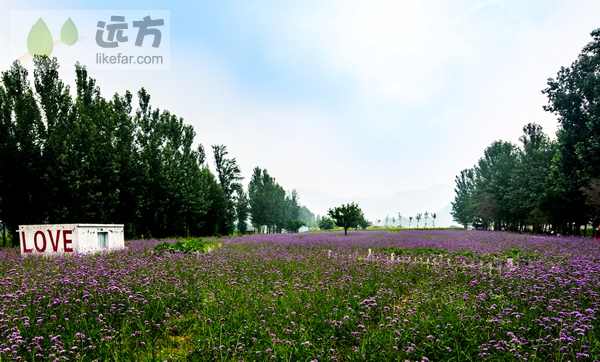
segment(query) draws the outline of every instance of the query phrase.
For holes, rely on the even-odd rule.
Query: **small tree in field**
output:
[[[435,227],[435,223],[437,216],[437,215],[438,214],[434,213],[430,216],[432,217],[433,227]]]
[[[358,223],[358,228],[359,226],[362,230],[366,230],[371,224],[364,216],[361,211],[361,215],[360,220]]]
[[[416,222],[417,226],[416,226],[418,229],[420,221],[422,217],[422,214],[420,213],[419,212],[416,216]]]
[[[335,226],[335,222],[330,218],[326,216],[323,216],[319,221],[318,225],[321,230],[332,230]]]
[[[414,216],[409,216],[409,228],[410,228],[412,223],[413,217]]]
[[[354,228],[358,227],[361,222],[364,218],[363,214],[359,206],[355,203],[351,203],[347,204],[343,204],[328,211],[328,215],[335,221],[336,225],[343,228],[346,236],[349,228]]]

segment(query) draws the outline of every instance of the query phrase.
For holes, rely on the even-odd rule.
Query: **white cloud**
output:
[[[547,78],[555,75],[561,65],[569,65],[589,38],[589,32],[596,27],[600,6],[597,1],[528,3],[487,1],[469,2],[332,1],[313,6],[283,7],[270,12],[255,14],[273,60],[301,66],[312,65],[334,78],[353,79],[354,95],[350,105],[354,127],[363,133],[354,135],[358,147],[367,142],[368,172],[378,179],[364,182],[355,192],[373,214],[382,217],[386,214],[382,203],[370,201],[398,191],[419,189],[440,183],[451,184],[456,173],[474,163],[488,144],[495,139],[517,141],[523,125],[531,121],[540,122],[551,135],[556,129],[556,117],[543,111],[546,99],[541,93]],[[330,189],[334,178],[320,187],[321,194]],[[410,113],[415,107],[430,108],[430,112]],[[439,200],[439,208],[450,200]]]
[[[361,171],[352,168],[353,151],[351,143],[337,137],[331,121],[325,113],[319,110],[293,104],[272,103],[258,99],[239,88],[229,72],[207,54],[197,51],[193,62],[185,62],[176,57],[171,71],[159,71],[151,74],[144,72],[129,72],[126,78],[124,72],[95,72],[91,75],[96,77],[105,96],[128,89],[135,92],[142,85],[150,92],[152,105],[169,110],[184,118],[186,122],[193,125],[197,133],[197,140],[202,143],[209,153],[211,144],[226,144],[231,155],[238,159],[247,183],[254,167],[259,166],[267,169],[285,188],[297,188],[303,201],[305,192],[324,190],[334,195],[352,195],[358,187],[357,183],[365,177]],[[68,67],[63,72],[66,79],[73,79],[72,68]],[[326,207],[331,200],[324,200],[324,205],[308,204],[315,208]]]
[[[301,7],[277,13],[268,21],[258,20],[257,25],[263,26],[273,44],[271,48],[273,58],[293,62],[307,56],[330,72],[343,77],[350,76],[356,83],[360,96],[367,96],[369,100],[380,98],[406,104],[422,103],[439,90],[440,78],[445,78],[444,69],[450,63],[459,61],[470,54],[472,50],[462,33],[463,12],[459,12],[458,2],[436,1],[431,2],[411,1],[375,1],[341,0],[320,3],[316,8]]]
[[[561,66],[567,66],[574,61],[581,50],[591,39],[589,33],[598,26],[597,16],[600,12],[600,2],[582,1],[576,6],[571,2],[561,2],[541,22],[520,24],[518,28],[514,30],[509,47],[503,46],[481,55],[482,64],[473,68],[472,79],[469,84],[468,101],[460,104],[461,109],[456,109],[445,122],[454,122],[457,126],[455,134],[449,135],[448,140],[454,140],[452,144],[460,154],[459,159],[472,163],[481,155],[481,150],[493,140],[502,139],[517,142],[524,124],[530,122],[539,122],[552,137],[558,125],[555,116],[543,110],[543,106],[547,104],[547,97],[540,92],[546,87],[547,79],[555,76]],[[465,139],[470,140],[469,144],[464,144]]]

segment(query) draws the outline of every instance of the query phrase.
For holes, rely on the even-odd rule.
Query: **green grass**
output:
[[[389,254],[393,253],[397,256],[434,257],[460,257],[485,262],[498,261],[506,262],[509,258],[513,260],[513,262],[525,262],[538,259],[542,256],[535,251],[512,248],[494,253],[488,253],[478,254],[470,250],[449,251],[442,248],[422,247],[412,248],[390,247],[374,249],[380,253]]]
[[[413,248],[389,247],[384,248],[380,248],[379,250],[385,253],[389,254],[393,253],[398,256],[403,256],[401,255],[410,256],[427,256],[431,255],[433,256],[446,255],[449,253],[446,249],[425,247]]]
[[[473,305],[462,300],[463,293],[467,292],[468,276],[463,273],[455,273],[441,277],[422,266],[408,266],[391,269],[382,274],[379,266],[367,263],[357,263],[350,268],[336,263],[330,267],[317,264],[315,258],[301,261],[265,260],[243,263],[243,270],[230,270],[222,276],[215,273],[206,276],[211,280],[197,292],[205,295],[201,303],[170,322],[170,334],[161,340],[157,359],[218,360],[257,360],[272,359],[290,361],[318,359],[366,360],[377,361],[395,359],[399,356],[415,358],[426,355],[430,358],[439,359],[449,353],[440,347],[449,339],[459,342],[456,356],[477,354],[476,345],[461,342],[470,339],[481,342],[481,336],[475,331],[465,333],[460,322],[443,331],[439,342],[423,343],[441,323],[456,322],[467,312],[472,317],[476,311]],[[412,352],[396,351],[392,346],[409,346],[412,342],[420,346]],[[360,303],[373,297],[377,305],[367,306]]]
[[[206,253],[216,249],[222,247],[222,242],[214,240],[203,239],[197,238],[188,238],[179,240],[174,243],[164,242],[155,246],[154,250],[158,252],[170,252],[191,253],[195,252]]]
[[[149,250],[143,248],[82,258],[18,258],[7,255],[0,267],[5,303],[0,306],[2,329],[10,332],[16,327],[25,343],[19,344],[7,333],[0,341],[11,348],[13,343],[17,352],[2,352],[0,360],[12,360],[17,355],[26,360],[39,360],[50,353],[65,360],[208,361],[272,360],[283,361],[363,361],[414,360],[477,361],[487,356],[494,361],[517,360],[515,352],[532,361],[576,360],[575,353],[587,349],[593,358],[600,356],[600,324],[585,314],[587,309],[597,305],[598,273],[582,273],[582,267],[595,272],[595,264],[561,262],[559,271],[552,260],[531,250],[508,248],[501,252],[482,254],[471,251],[450,251],[429,246],[410,248],[372,247],[373,253],[414,257],[409,261],[393,264],[386,258],[364,258],[364,245],[360,243],[360,253],[353,246],[301,245],[301,236],[294,236],[300,243],[278,244],[253,242],[220,244],[219,240],[190,238]],[[516,262],[534,261],[520,270],[523,274],[493,272],[478,265],[485,261],[505,261],[509,258]],[[576,341],[568,345],[557,342],[562,332],[577,336]],[[34,339],[43,336],[41,357],[36,356]],[[422,263],[424,258],[444,259],[449,262]],[[591,326],[583,335],[577,334],[583,324]],[[514,342],[513,332],[528,343]],[[493,349],[498,340],[506,343],[499,349]],[[86,336],[84,342],[76,339],[79,332]],[[474,268],[464,268],[465,257]],[[59,334],[60,342],[52,340]]]

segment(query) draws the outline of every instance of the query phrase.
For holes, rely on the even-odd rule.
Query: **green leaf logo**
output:
[[[28,50],[31,55],[51,55],[53,48],[53,41],[52,36],[48,27],[41,17],[32,27],[28,35],[27,40],[27,46]]]
[[[74,44],[77,42],[78,38],[78,32],[77,28],[71,18],[68,18],[68,19],[63,25],[61,29],[61,41],[65,44],[69,45],[69,46]]]

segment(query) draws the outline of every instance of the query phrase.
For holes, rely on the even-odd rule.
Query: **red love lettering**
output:
[[[47,230],[50,239],[53,251],[56,252],[58,251],[58,248],[60,236],[60,230],[56,230],[56,238],[54,238],[50,229]]]
[[[24,231],[21,232],[21,238],[20,236],[22,246],[23,248],[23,253],[32,253],[33,249],[34,248],[29,248],[28,250],[26,243],[26,236]]]
[[[46,239],[44,233],[40,230],[39,230],[35,232],[34,237],[34,245],[37,251],[40,252],[44,252],[46,248]],[[38,236],[41,236],[43,243],[41,248],[38,244],[38,240],[39,240]]]
[[[67,247],[68,244],[72,244],[72,240],[70,239],[71,238],[67,239],[67,235],[71,235],[72,234],[72,230],[63,230],[63,237],[64,251],[65,253],[69,253],[73,252],[73,249],[71,247]]]

